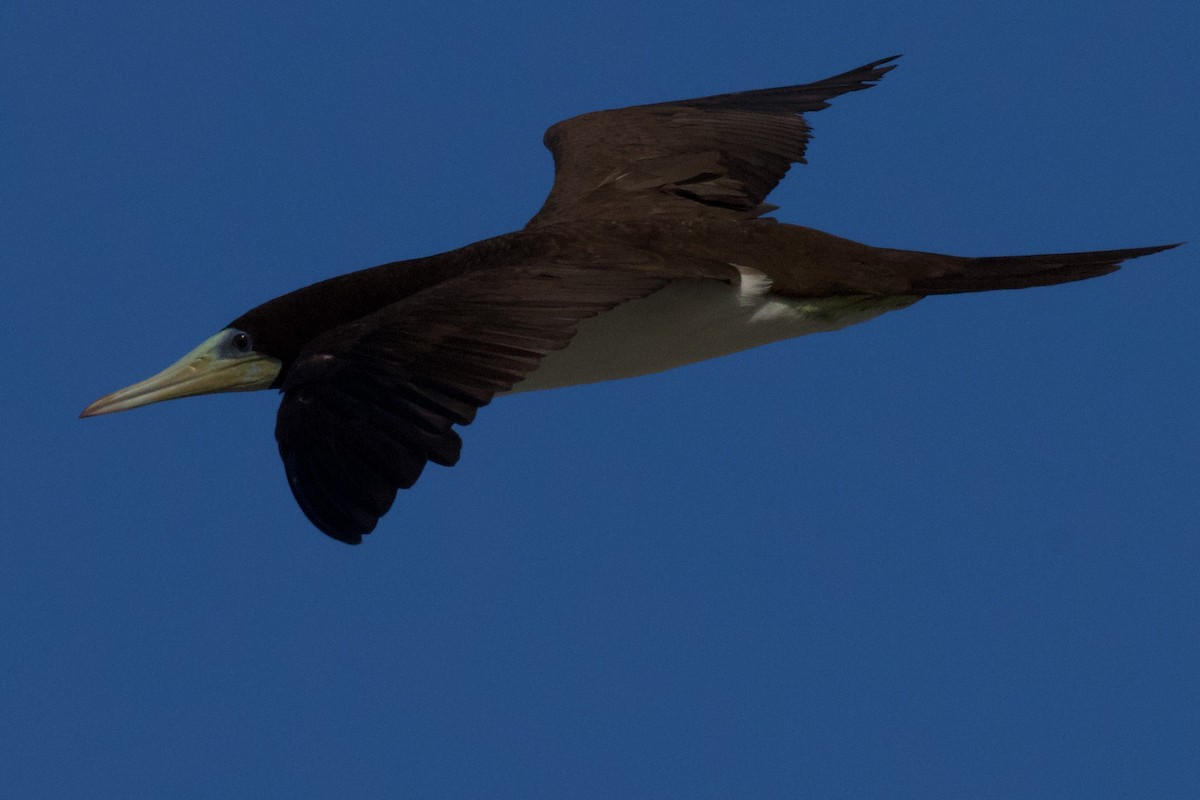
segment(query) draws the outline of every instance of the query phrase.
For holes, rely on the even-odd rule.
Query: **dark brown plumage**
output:
[[[555,162],[555,183],[544,205],[523,230],[450,252],[355,272],[289,293],[253,309],[159,376],[97,401],[84,415],[105,413],[190,393],[269,387],[283,391],[275,432],[291,488],[306,515],[324,532],[342,541],[357,543],[389,508],[398,489],[411,487],[428,461],[449,467],[458,460],[462,442],[453,427],[465,425],[496,395],[527,386],[563,385],[641,374],[817,330],[832,330],[917,301],[925,295],[1031,287],[1084,279],[1114,271],[1124,261],[1172,246],[1054,255],[971,258],[873,247],[767,218],[766,198],[794,163],[803,162],[810,129],[801,114],[825,108],[832,97],[871,86],[895,66],[891,57],[816,83],[590,113],[557,123],[544,136]],[[570,352],[615,354],[629,363],[600,366]],[[692,328],[675,330],[670,314],[682,314]],[[591,336],[591,344],[558,353]]]
[[[545,133],[544,142],[555,158],[555,182],[545,203],[528,227],[598,219],[711,219],[736,220],[754,218],[777,208],[763,202],[794,163],[803,163],[811,129],[800,114],[827,108],[832,97],[870,87],[894,67],[896,55],[812,84],[718,95],[586,114],[555,124]]]

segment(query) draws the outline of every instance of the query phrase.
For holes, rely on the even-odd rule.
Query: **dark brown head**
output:
[[[148,379],[108,395],[89,405],[80,416],[87,417],[131,409],[163,400],[211,393],[279,388],[302,350],[318,336],[362,317],[451,275],[463,268],[444,256],[410,262],[396,262],[326,280],[272,299],[243,314],[164,371]]]

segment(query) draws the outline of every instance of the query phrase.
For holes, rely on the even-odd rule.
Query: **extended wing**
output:
[[[811,130],[801,114],[826,108],[831,97],[870,87],[895,66],[896,55],[812,84],[727,94],[584,114],[558,123],[548,129],[543,140],[555,159],[555,182],[541,210],[527,224],[533,227],[586,219],[629,219],[722,217],[728,219],[753,218],[774,209],[763,201],[794,163],[803,163]]]
[[[579,322],[627,300],[647,295],[665,285],[666,277],[619,267],[603,270],[563,264],[539,264],[479,270],[427,289],[351,324],[330,331],[309,344],[287,373],[275,433],[292,492],[308,518],[328,536],[357,544],[391,506],[398,488],[412,487],[428,461],[448,466],[457,462],[462,442],[452,426],[470,424],[478,409],[525,377],[549,351],[565,347]]]

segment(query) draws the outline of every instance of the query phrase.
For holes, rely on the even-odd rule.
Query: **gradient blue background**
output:
[[[83,422],[75,414],[95,397],[157,371],[247,308],[310,281],[391,260],[437,252],[522,226],[552,180],[540,134],[553,121],[592,109],[814,80],[899,51],[904,62],[878,86],[817,115],[810,157],[773,197],[782,218],[876,244],[979,255],[1200,242],[1197,64],[1200,12],[1193,3],[866,3],[542,2],[457,8],[435,3],[8,3],[0,11],[0,237],[3,373],[0,780],[8,797],[818,798],[1200,797],[1200,468],[1197,244],[1142,261],[1104,280],[1031,291],[933,299],[875,322],[641,380],[510,398],[481,412],[455,469],[430,468],[361,548],[342,547],[311,528],[289,496],[271,435],[277,398],[269,393],[201,398]]]

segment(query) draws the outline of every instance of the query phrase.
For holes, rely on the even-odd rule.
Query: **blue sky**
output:
[[[780,218],[874,244],[981,256],[1200,241],[1195,45],[1200,16],[1194,3],[701,3],[523,3],[519,5],[203,3],[6,4],[0,11],[0,251],[5,364],[0,636],[0,774],[11,797],[512,797],[517,798],[1194,797],[1200,794],[1200,522],[1196,244],[1148,259],[1102,280],[1037,290],[932,299],[853,330],[800,340],[650,378],[504,399],[479,414],[455,469],[430,468],[361,548],[342,547],[311,528],[289,496],[272,438],[274,394],[204,397],[83,422],[75,417],[87,402],[162,368],[250,306],[309,282],[378,263],[437,252],[522,226],[552,180],[540,133],[555,120],[593,109],[815,80],[898,51],[905,59],[881,84],[816,115],[810,157],[773,196]]]

